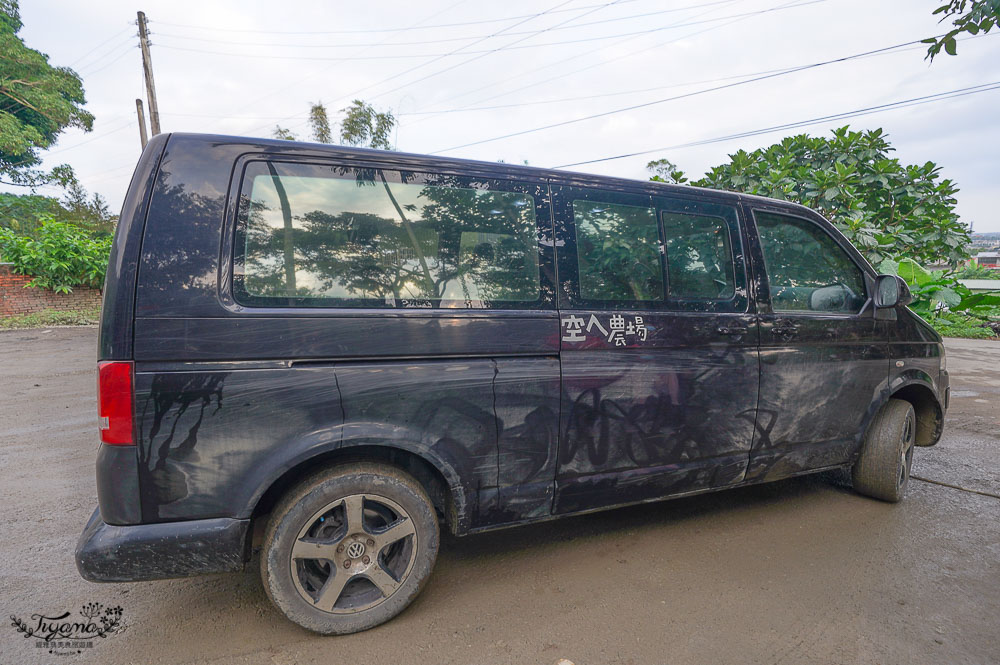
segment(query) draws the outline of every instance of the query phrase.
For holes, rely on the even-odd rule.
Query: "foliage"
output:
[[[785,138],[779,143],[750,152],[741,150],[730,156],[730,162],[715,167],[693,185],[742,192],[797,202],[819,211],[829,218],[873,264],[878,265],[886,256],[907,256],[922,262],[956,262],[967,256],[968,232],[954,211],[957,188],[952,180],[940,178],[941,167],[929,161],[922,165],[904,165],[888,154],[893,151],[881,129],[862,132],[851,131],[847,126],[833,130],[831,138],[810,137],[804,134]]]
[[[42,221],[36,238],[20,235],[9,229],[0,228],[0,253],[6,261],[13,263],[15,272],[34,277],[28,286],[51,289],[57,292],[68,293],[77,285],[100,287],[106,272],[111,245],[111,237],[94,238],[80,228],[48,218]]]
[[[37,151],[49,148],[65,128],[75,127],[91,131],[94,117],[82,108],[85,100],[81,78],[69,68],[51,66],[46,55],[27,47],[17,34],[22,26],[17,0],[0,0],[0,175],[10,184],[32,186],[60,179],[68,167],[57,168],[51,173],[45,173],[36,168],[42,162]]]
[[[943,336],[982,339],[996,339],[1000,334],[1000,308],[994,308],[991,315],[985,318],[971,316],[960,313],[943,312],[931,322],[937,332]]]
[[[899,275],[907,281],[914,299],[910,308],[935,327],[942,334],[965,336],[991,336],[987,334],[980,335],[979,330],[992,330],[994,335],[1000,333],[1000,291],[974,293],[946,271],[928,271],[910,258],[897,262],[886,259],[878,267],[882,273]],[[958,328],[968,329],[968,334],[959,334]]]
[[[955,272],[955,277],[959,279],[1000,279],[1000,268],[992,268],[985,266],[971,263]]]
[[[39,195],[23,195],[0,193],[0,227],[12,229],[20,235],[35,236],[44,221],[49,219],[78,226],[94,236],[112,236],[117,220],[117,215],[111,214],[103,197],[96,193],[91,196],[73,177],[68,186],[63,200]]]
[[[95,235],[112,236],[119,217],[111,213],[105,200],[99,193],[95,193],[91,196],[74,177],[68,184],[61,206],[69,212],[68,221],[80,226]]]
[[[317,102],[310,107],[309,123],[312,130],[313,138],[316,142],[323,143],[332,143],[332,133],[326,109],[322,102]]]
[[[1000,0],[950,0],[947,4],[940,6],[934,11],[933,15],[942,14],[941,22],[953,17],[952,28],[942,36],[923,39],[923,43],[930,44],[926,55],[931,61],[944,49],[947,54],[954,56],[957,52],[956,36],[962,33],[976,35],[981,32],[988,33],[992,28],[1000,23]]]
[[[272,137],[276,139],[295,141],[298,140],[296,135],[288,129],[284,128],[279,125],[275,125],[275,127],[272,133]]]
[[[674,184],[684,184],[688,182],[688,178],[684,174],[674,163],[664,157],[660,159],[648,162],[646,168],[654,174],[649,180]]]
[[[390,111],[379,112],[371,105],[360,100],[353,100],[350,106],[342,110],[346,115],[341,123],[340,136],[342,143],[349,145],[391,150],[390,135],[396,123],[396,119]]]
[[[95,308],[81,311],[47,310],[35,313],[15,316],[0,319],[0,329],[14,329],[41,328],[55,326],[80,325],[92,325],[98,323],[100,319],[100,308]]]

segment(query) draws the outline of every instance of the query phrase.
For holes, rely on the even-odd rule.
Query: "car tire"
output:
[[[271,601],[288,619],[309,630],[328,635],[348,634],[372,628],[398,615],[419,594],[433,569],[439,546],[439,529],[436,511],[422,486],[408,474],[392,466],[364,463],[337,466],[313,475],[293,487],[273,510],[266,529],[260,562],[263,585]]]
[[[868,430],[859,456],[852,469],[853,488],[859,493],[888,502],[897,502],[901,500],[908,484],[912,462],[916,428],[915,412],[911,404],[905,400],[891,399],[876,415]]]

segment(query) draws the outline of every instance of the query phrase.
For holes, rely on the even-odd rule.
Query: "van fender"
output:
[[[438,452],[434,446],[420,440],[420,432],[396,425],[375,422],[361,423],[356,422],[345,425],[341,424],[319,428],[288,439],[276,446],[275,463],[268,466],[268,472],[252,480],[253,492],[244,502],[238,516],[242,518],[249,518],[265,493],[290,472],[294,471],[310,461],[340,451],[346,451],[352,448],[375,447],[401,450],[421,458],[440,473],[444,479],[454,505],[455,528],[459,531],[467,530],[469,523],[469,506],[474,504],[475,488],[467,490],[461,480],[462,476],[456,463]]]
[[[921,426],[920,420],[922,415],[926,423],[928,416],[936,421],[934,434],[924,434],[925,437],[933,437],[931,442],[918,443],[917,445],[933,445],[940,437],[943,419],[943,410],[941,397],[931,376],[926,372],[918,368],[910,368],[881,383],[876,393],[876,397],[872,402],[867,411],[864,420],[864,425],[859,434],[855,453],[851,461],[854,462],[860,453],[860,449],[869,428],[876,414],[884,407],[888,400],[897,397],[902,393],[907,398],[915,391],[928,391],[932,398],[936,414],[922,412],[914,405],[918,412],[918,431]],[[923,427],[929,427],[925,423]]]

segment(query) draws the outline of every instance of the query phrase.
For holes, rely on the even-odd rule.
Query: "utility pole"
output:
[[[142,101],[142,100],[138,98],[135,100],[136,104],[136,108],[139,124],[141,146],[144,150],[148,142],[146,124]]]
[[[149,46],[147,23],[144,11],[137,12],[140,42],[143,62],[143,68],[147,94],[147,100],[149,108],[151,134],[154,136],[160,133],[159,115],[152,69]]]

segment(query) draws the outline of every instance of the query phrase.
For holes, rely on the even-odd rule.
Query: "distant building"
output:
[[[996,268],[1000,267],[1000,252],[994,251],[986,251],[980,252],[972,259],[973,263],[980,266],[990,268]]]
[[[994,291],[1000,291],[1000,279],[962,279],[958,281],[974,293]]]

